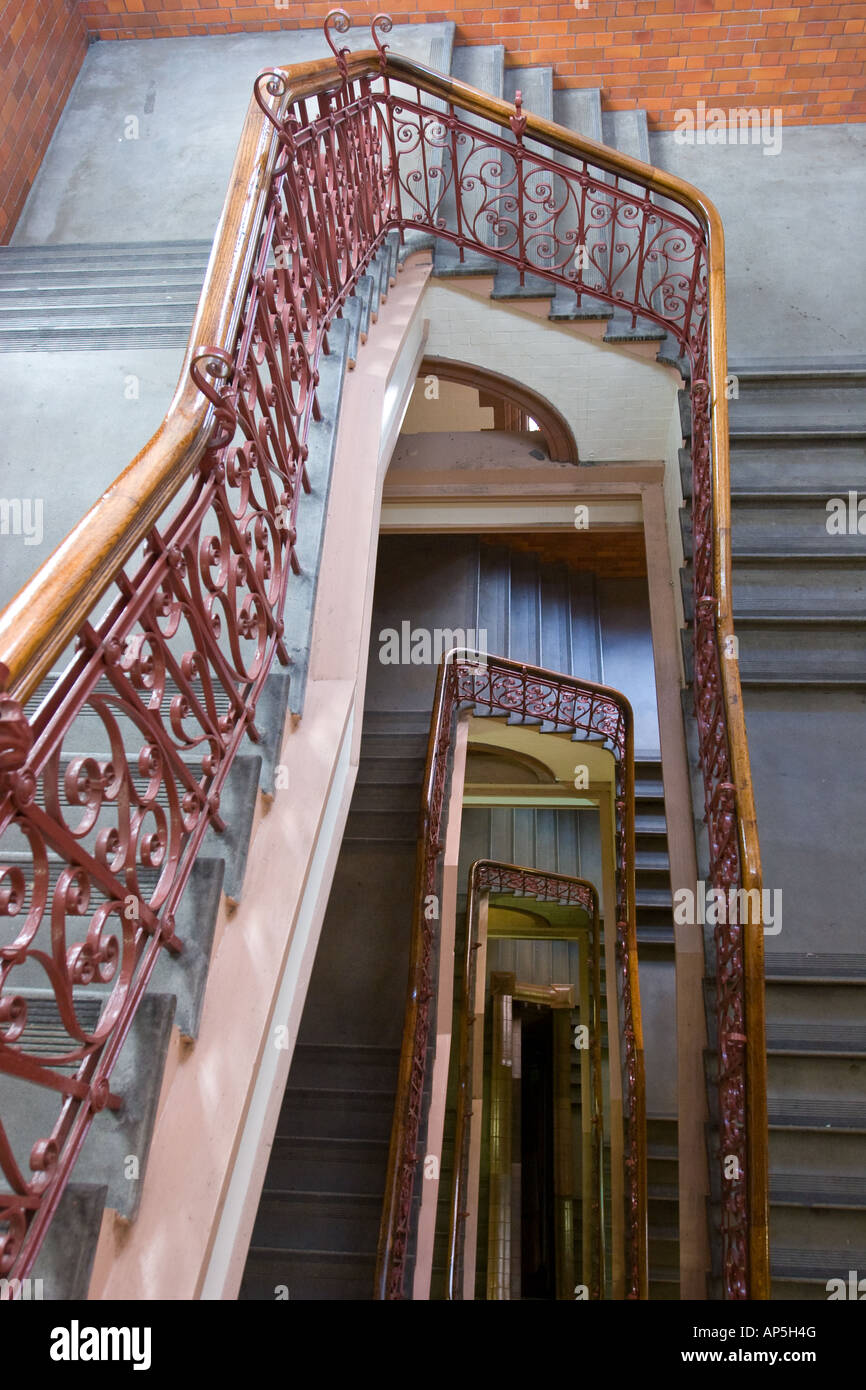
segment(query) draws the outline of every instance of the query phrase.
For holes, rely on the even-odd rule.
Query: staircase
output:
[[[766,939],[774,1297],[824,1298],[827,1279],[866,1269],[866,1037],[860,1023],[866,960],[860,940],[866,871],[850,854],[851,830],[864,824],[863,712],[866,687],[866,537],[856,523],[841,536],[827,531],[827,500],[864,488],[866,372],[862,364],[815,368],[769,363],[742,367],[731,406],[734,606],[767,888],[784,891],[784,928]],[[397,894],[409,880],[427,711],[378,703],[367,710],[361,763],[329,916],[272,1156],[242,1297],[355,1298],[368,1289],[397,1055],[404,971],[395,968]],[[392,241],[370,266],[333,334],[319,389],[325,417],[311,435],[309,528],[301,537],[303,574],[290,593],[286,640],[295,660],[290,684],[276,677],[260,711],[265,753],[238,760],[232,785],[234,840],[212,836],[191,880],[178,929],[191,948],[182,962],[165,961],[118,1066],[127,1111],[100,1114],[35,1272],[58,1299],[85,1296],[105,1202],[130,1221],[136,1214],[171,1026],[194,1041],[220,903],[241,894],[254,799],[272,787],[273,755],[287,710],[302,712],[306,653],[341,389],[396,269],[397,247]],[[29,421],[49,373],[86,374],[98,354],[126,354],[138,373],[152,348],[178,349],[185,340],[210,246],[179,226],[177,238],[137,243],[93,240],[0,248],[0,351],[7,354],[8,380],[30,383],[21,408]],[[603,617],[605,587],[531,554],[481,546],[464,622],[487,630],[489,650],[612,683]],[[555,91],[550,68],[506,68],[501,46],[450,49],[454,26],[435,27],[429,56],[469,84],[512,100],[520,89],[525,107],[642,159],[650,157],[644,112],[604,112],[599,90]],[[660,770],[652,734],[637,765],[638,932],[642,948],[671,960],[670,891]],[[658,348],[659,330],[563,290],[480,257],[461,263],[444,241],[433,252],[436,276],[491,275],[494,300],[549,300],[548,318],[582,328],[596,321],[606,343]],[[658,1296],[673,1294],[675,1151],[670,1118],[660,1114],[651,1123],[651,1263]],[[26,453],[8,492],[21,493],[21,472],[32,471],[46,495],[69,500],[69,461],[50,430],[50,467]],[[368,933],[344,913],[362,881],[392,890]],[[126,461],[108,421],[102,430],[109,473],[86,449],[88,495],[94,497]],[[45,1054],[68,1041],[54,1007],[30,990],[32,1028],[43,1033]],[[689,420],[684,412],[684,608],[691,614]],[[30,552],[7,553],[1,599],[7,601],[33,566]],[[62,536],[80,509],[69,504],[46,523],[46,550]],[[121,1191],[116,1182],[117,1154],[140,1156],[140,1176]],[[350,959],[358,970],[344,996],[333,967]],[[379,991],[398,980],[400,1002]],[[360,995],[375,1010],[351,1012]],[[172,226],[146,229],[170,237]],[[168,400],[172,368],[161,389]]]
[[[394,711],[366,712],[359,771],[258,1212],[240,1295],[244,1299],[273,1299],[283,1287],[291,1299],[371,1300],[401,1042],[414,886],[416,834],[430,716]]]
[[[85,1299],[106,1205],[129,1223],[137,1216],[173,1025],[191,1047],[197,1034],[216,929],[225,900],[236,902],[242,898],[247,855],[259,791],[273,795],[275,766],[287,713],[302,711],[316,585],[344,374],[387,290],[396,267],[397,245],[392,238],[379,254],[331,336],[331,354],[322,359],[319,388],[323,417],[312,426],[308,467],[311,484],[305,529],[300,539],[302,572],[290,586],[284,616],[286,643],[294,660],[290,672],[276,667],[266,683],[256,713],[262,741],[236,758],[221,801],[226,831],[209,830],[179,908],[176,930],[185,947],[177,959],[163,953],[116,1065],[114,1084],[125,1101],[119,1112],[107,1109],[97,1115],[34,1269],[51,1299]],[[72,353],[116,344],[119,332],[128,346],[140,344],[155,324],[120,322],[126,315],[104,310],[91,307],[85,315],[62,315],[40,347]],[[51,1092],[1,1076],[0,1105],[23,1169],[34,1139],[51,1131],[57,1108]],[[28,1026],[23,1038],[36,1055],[50,1057],[73,1046],[42,973],[17,974],[18,994],[28,1001]],[[86,707],[64,741],[60,779],[77,756],[109,760],[113,755],[99,721]],[[127,742],[132,780],[143,794],[149,780],[137,763],[141,736],[121,718],[120,730]],[[81,1018],[93,1026],[110,989],[78,991]],[[111,278],[101,247],[84,256],[81,284]],[[8,351],[23,351],[25,340],[7,334],[42,330],[6,321],[0,332]],[[23,844],[19,854],[8,837],[3,860],[26,871],[32,856]],[[33,716],[58,678],[59,671],[46,678],[28,702],[26,712]],[[10,262],[31,261],[31,251],[0,250],[0,282]],[[161,870],[139,867],[138,880],[145,898],[156,886]],[[68,248],[47,248],[43,267],[64,267]],[[113,824],[111,803],[95,823],[86,843],[91,848],[99,831]],[[155,248],[154,273],[163,276],[174,252]],[[53,891],[63,862],[51,854],[48,863],[48,884]],[[188,331],[179,313],[167,331],[184,339]],[[128,250],[115,259],[127,268],[138,263]],[[217,716],[227,713],[227,694],[217,694]],[[138,1159],[135,1178],[126,1175],[127,1156]],[[104,676],[95,693],[108,693],[111,685]],[[190,774],[200,778],[202,769],[190,758]],[[164,785],[156,802],[168,806]],[[386,1141],[393,1098],[387,1103]],[[54,323],[46,301],[39,309]],[[199,265],[190,252],[189,265]]]
[[[866,1267],[866,1036],[862,1024],[866,961],[862,941],[865,868],[850,855],[851,835],[866,823],[866,764],[862,735],[866,698],[866,533],[830,534],[827,501],[862,491],[866,477],[866,369],[860,364],[806,368],[773,364],[744,368],[737,373],[739,396],[730,402],[734,612],[760,833],[765,888],[782,891],[782,930],[765,938],[766,963],[772,1296],[779,1299],[827,1298],[826,1281]],[[683,545],[690,554],[691,465],[687,447],[680,458],[685,498]],[[683,573],[683,599],[691,613],[691,575]],[[708,991],[709,1026],[714,1034],[714,992]]]

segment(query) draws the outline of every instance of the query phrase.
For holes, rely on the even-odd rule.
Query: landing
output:
[[[212,239],[221,208],[255,75],[266,67],[303,62],[328,56],[331,50],[319,29],[141,41],[100,42],[90,48],[13,237],[12,245],[91,242]],[[454,24],[396,25],[389,38],[392,49],[444,71],[449,71]],[[372,47],[369,31],[360,27],[339,39],[352,49]]]

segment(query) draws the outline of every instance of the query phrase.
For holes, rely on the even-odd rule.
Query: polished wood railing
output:
[[[391,1300],[405,1295],[419,1146],[426,1121],[425,1082],[435,989],[439,912],[432,908],[440,903],[447,788],[451,770],[450,752],[457,713],[464,707],[538,725],[543,733],[568,733],[575,739],[589,741],[613,755],[614,771],[617,996],[624,1127],[625,1296],[646,1299],[648,1286],[646,1116],[644,1060],[638,974],[635,901],[633,716],[628,699],[607,687],[488,654],[482,655],[457,650],[444,657],[437,678],[422,794],[406,1011],[377,1264],[377,1296]]]
[[[0,955],[0,1070],[58,1096],[58,1122],[24,1148],[0,1127],[0,1275],[27,1273],[96,1112],[121,1101],[110,1089],[111,1072],[160,953],[179,949],[174,912],[206,830],[220,829],[219,796],[237,750],[256,734],[254,707],[273,660],[285,661],[281,613],[293,569],[309,424],[317,413],[317,370],[332,325],[389,231],[423,233],[477,252],[663,326],[677,343],[690,377],[694,471],[695,692],[713,887],[760,889],[760,861],[732,618],[723,235],[713,204],[687,183],[486,95],[386,49],[387,17],[373,21],[374,50],[351,53],[334,42],[349,18],[337,10],[325,22],[333,58],[264,72],[256,81],[175,396],[160,429],[0,615],[0,830],[4,845],[0,912],[13,926]],[[768,1288],[766,1124],[762,928],[756,917],[716,931],[724,1283],[728,1297],[766,1297]],[[51,1059],[28,1047],[26,991],[15,984],[43,971],[71,1042]],[[65,758],[70,730],[84,714],[103,731],[93,757]],[[110,984],[110,998],[95,1029],[77,1013],[80,994]],[[67,665],[31,717],[22,708],[63,657]],[[142,883],[139,866],[158,871],[155,889]],[[49,860],[62,866],[51,887]],[[591,264],[574,254],[586,242]]]
[[[477,1011],[477,963],[480,946],[480,907],[482,898],[506,895],[531,903],[553,903],[579,910],[581,924],[570,928],[569,937],[582,940],[588,999],[581,998],[580,1022],[587,1027],[588,1095],[580,1103],[587,1108],[586,1147],[581,1159],[583,1183],[582,1202],[586,1257],[582,1274],[589,1298],[597,1300],[605,1295],[603,1158],[604,1142],[604,1116],[602,1070],[601,945],[598,892],[589,880],[491,860],[478,860],[470,867],[467,896],[466,931],[462,965],[461,1009],[458,1022],[457,1097],[454,1130],[454,1166],[449,1209],[447,1296],[450,1301],[464,1298],[466,1222],[470,1214],[470,1122],[473,1112],[473,1078],[476,1073],[477,1048],[483,1047],[477,1031],[484,1026],[483,1010]],[[574,1277],[562,1278],[567,1298],[573,1298]],[[552,927],[539,936],[559,940],[563,934]],[[563,1231],[563,1245],[568,1244],[568,1233]],[[571,1050],[570,1029],[566,1049]],[[625,1051],[625,1038],[619,1040]]]

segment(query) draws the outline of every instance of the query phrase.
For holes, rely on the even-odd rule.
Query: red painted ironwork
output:
[[[498,657],[457,651],[444,657],[437,683],[422,797],[413,939],[417,946],[403,1044],[408,1081],[395,1120],[391,1161],[392,1199],[386,1198],[379,1273],[380,1297],[402,1299],[405,1283],[420,1135],[424,1118],[424,1089],[435,974],[438,920],[424,909],[433,897],[439,898],[450,748],[457,711],[466,705],[518,721],[540,722],[543,732],[565,732],[590,740],[613,755],[615,768],[617,953],[623,1075],[624,1145],[626,1168],[626,1240],[627,1298],[646,1296],[644,1095],[641,1054],[636,1041],[636,1009],[632,994],[636,982],[634,880],[634,801],[631,709],[617,691]]]
[[[454,1174],[452,1184],[448,1282],[448,1297],[455,1301],[463,1299],[465,1220],[469,1213],[462,1207],[469,1186],[471,1090],[474,1067],[475,1028],[473,1023],[478,947],[478,907],[481,894],[518,896],[580,908],[585,913],[590,985],[590,1106],[592,1146],[592,1211],[583,1218],[590,1223],[592,1233],[589,1296],[593,1301],[602,1298],[604,1286],[602,1186],[603,1166],[603,1118],[600,963],[601,947],[597,890],[591,882],[575,877],[497,861],[479,860],[470,867],[467,900],[467,935],[464,963]]]
[[[267,196],[256,210],[255,248],[230,340],[198,348],[189,368],[209,407],[211,438],[203,458],[192,450],[187,489],[153,520],[140,556],[132,543],[113,571],[108,603],[79,626],[75,653],[30,719],[9,696],[2,699],[0,762],[0,913],[10,927],[0,949],[0,1072],[58,1102],[53,1120],[35,1119],[31,1135],[0,1133],[0,1275],[26,1275],[94,1116],[110,1099],[110,1074],[159,955],[183,949],[174,932],[177,904],[206,831],[221,828],[219,800],[233,757],[255,731],[254,711],[271,663],[285,660],[281,614],[295,553],[310,420],[317,415],[317,370],[328,332],[389,230],[431,235],[452,243],[461,260],[469,250],[576,292],[576,304],[601,301],[664,327],[690,366],[694,465],[695,686],[712,885],[726,890],[742,883],[741,843],[720,658],[712,456],[717,402],[711,401],[707,238],[699,219],[673,192],[662,204],[608,152],[574,155],[574,138],[504,105],[497,132],[475,94],[387,51],[388,17],[374,20],[375,53],[351,55],[331,40],[351,22],[338,10],[325,23],[335,62],[328,73],[271,68],[255,81],[264,139],[280,147]],[[746,1162],[743,950],[737,925],[717,931],[721,1152]],[[746,1182],[723,1176],[724,1277],[728,1297],[747,1296]],[[69,1041],[47,1058],[31,1046],[27,999],[38,983],[48,991]],[[101,1001],[98,1023],[84,1027],[78,1000],[89,994]],[[501,688],[520,708],[527,695]]]

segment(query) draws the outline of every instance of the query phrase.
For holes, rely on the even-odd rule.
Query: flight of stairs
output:
[[[258,790],[273,795],[275,766],[287,713],[302,711],[313,609],[343,381],[351,351],[356,350],[396,270],[397,244],[392,237],[379,253],[345,316],[331,334],[330,353],[321,359],[319,390],[322,418],[311,425],[307,466],[311,484],[298,551],[303,572],[290,582],[284,611],[285,641],[293,662],[290,668],[276,667],[266,682],[256,711],[261,743],[237,756],[221,797],[225,832],[209,831],[177,911],[177,933],[185,948],[178,958],[162,955],[119,1058],[112,1083],[125,1102],[119,1111],[103,1110],[95,1119],[34,1269],[50,1300],[86,1297],[105,1205],[132,1222],[138,1210],[172,1025],[193,1045],[203,1004],[217,919],[224,898],[240,901]],[[26,1172],[32,1143],[52,1128],[57,1111],[53,1092],[28,1086],[0,1076],[0,1106],[21,1166]],[[70,1046],[68,1036],[40,971],[16,974],[17,992],[28,1000],[29,1023],[23,1039],[38,1055],[49,1056]],[[77,753],[108,760],[112,757],[100,721],[85,708],[64,741],[61,771]],[[137,772],[141,736],[120,717],[119,725],[129,750],[131,773],[142,791],[148,779]],[[77,991],[81,1016],[95,1022],[107,990],[90,987]],[[27,870],[31,854],[10,837],[4,843],[4,859]],[[82,351],[77,327],[67,339],[61,326],[51,347]],[[26,706],[28,715],[34,715],[56,677],[44,680]],[[142,890],[154,889],[160,871],[140,869]],[[111,804],[91,832],[89,844],[105,825],[114,824]],[[125,1157],[131,1154],[139,1159],[136,1179],[125,1177]],[[49,884],[53,887],[63,864],[49,857]],[[227,696],[217,696],[217,715],[225,713]],[[167,805],[163,788],[158,803]],[[178,323],[172,331],[187,333]]]
[[[866,536],[854,526],[854,534],[829,533],[827,501],[866,489],[866,363],[808,366],[769,362],[737,371],[739,395],[730,402],[734,613],[766,889],[782,891],[782,930],[765,936],[772,1286],[773,1298],[827,1298],[827,1280],[866,1270],[866,1031],[862,1022],[866,961],[863,945],[864,864],[851,853],[866,823],[866,759],[862,735],[866,701]],[[690,557],[691,461],[686,447],[680,458],[685,497],[683,536]],[[687,617],[693,612],[689,566],[682,575]],[[717,1139],[710,1135],[711,1171],[717,1200]],[[714,1037],[715,990],[707,984],[708,1023]],[[683,634],[687,665],[692,662],[691,634]],[[710,1289],[718,1293],[718,1263]]]
[[[676,1116],[651,1115],[647,1116],[648,1239],[649,1267],[649,1296],[651,1300],[678,1301],[680,1296],[677,1120]]]
[[[502,45],[456,46],[452,60],[452,75],[487,94],[513,103],[519,90],[524,110],[650,164],[647,116],[644,110],[603,111],[601,88],[555,89],[551,66],[505,67],[505,51]],[[494,275],[493,300],[550,299],[549,319],[561,323],[585,323],[595,320],[604,325],[605,343],[661,345],[666,337],[664,330],[645,320],[631,321],[631,315],[584,294],[579,305],[574,291],[527,272],[521,285],[518,271],[476,251],[466,252],[461,262],[457,248],[446,240],[437,240],[432,252],[435,277]],[[483,157],[481,153],[460,167],[467,181],[482,169]],[[480,218],[476,230],[494,246],[495,231]],[[445,200],[441,215],[453,226],[454,197]],[[604,233],[587,232],[587,246],[592,256],[592,242],[606,239]],[[464,210],[475,211],[472,191],[465,194]],[[481,131],[493,129],[488,122],[469,118]],[[567,224],[561,218],[557,226],[561,235]],[[531,151],[537,147],[529,139],[526,147]],[[543,183],[540,175],[529,182]],[[554,197],[559,186],[555,179]]]
[[[402,711],[366,711],[358,775],[250,1247],[240,1297],[244,1299],[363,1300],[373,1298],[376,1250],[382,1209],[402,1033],[414,883],[417,825],[430,716]]]

